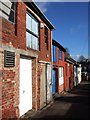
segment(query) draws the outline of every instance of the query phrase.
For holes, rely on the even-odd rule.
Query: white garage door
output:
[[[32,60],[25,59],[21,58],[20,61],[20,102],[19,106],[20,112],[20,116],[21,116],[27,112],[27,111],[32,109]]]

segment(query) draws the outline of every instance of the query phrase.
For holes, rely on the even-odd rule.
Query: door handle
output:
[[[23,95],[25,92],[25,90],[23,90]]]

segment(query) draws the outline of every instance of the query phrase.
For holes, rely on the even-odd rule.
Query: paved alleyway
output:
[[[89,116],[88,117],[89,111],[89,107],[90,107],[88,102],[89,102],[88,98],[89,100],[90,87],[90,83],[86,81],[87,82],[82,82],[80,85],[75,88],[69,93],[68,93],[62,97],[57,98],[55,101],[53,105],[46,109],[41,111],[42,112],[38,112],[35,116],[33,116],[32,120],[34,120],[35,118],[35,120],[39,119],[41,120],[42,117],[42,120],[45,120],[43,119],[47,118],[49,119],[54,118],[54,120],[58,120],[56,119],[60,120],[58,119],[62,118],[60,119],[64,118],[62,119],[67,118],[81,118],[81,119],[83,118],[85,120],[90,118],[88,118]]]

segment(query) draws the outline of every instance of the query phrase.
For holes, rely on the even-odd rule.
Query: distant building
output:
[[[82,80],[90,80],[90,60],[88,59],[78,62],[81,64],[81,70],[82,76]]]
[[[70,55],[68,55],[70,54],[66,52],[65,55],[65,72],[66,70],[65,75],[65,90],[67,91],[73,88],[75,84],[76,80],[76,73],[77,75],[76,70],[76,65],[75,67],[76,61],[73,59],[72,59]]]
[[[64,57],[65,59],[65,53],[66,51],[64,47],[54,40],[52,42],[52,52],[53,50],[52,55],[52,60],[53,64],[52,73],[52,94],[58,93],[62,93],[60,92],[64,91],[65,76],[65,62]]]

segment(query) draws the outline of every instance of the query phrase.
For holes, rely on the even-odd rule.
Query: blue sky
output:
[[[55,27],[57,29],[53,31],[53,38],[66,48],[68,48],[72,57],[77,59],[80,55],[82,55],[86,57],[88,56],[88,2],[41,2],[43,3],[39,2],[38,1],[38,5],[46,16],[52,23]]]

